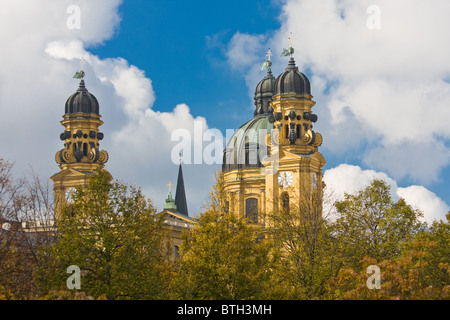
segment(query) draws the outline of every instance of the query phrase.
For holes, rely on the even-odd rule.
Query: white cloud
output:
[[[398,200],[396,193],[397,188],[397,183],[386,174],[382,172],[378,172],[373,170],[362,170],[359,166],[344,164],[342,164],[334,168],[329,169],[324,172],[323,180],[328,188],[333,191],[335,197],[341,201],[344,197],[344,193],[352,194],[366,187],[375,179],[384,180],[391,188],[391,197],[396,200]]]
[[[146,78],[143,71],[134,66],[129,66],[127,69],[120,66],[115,66],[115,76],[109,81],[114,85],[115,91],[124,101],[124,110],[127,115],[134,118],[141,115],[148,107],[152,106],[155,100],[154,93],[152,88],[150,79]]]
[[[190,113],[189,106],[180,103],[172,112],[160,112],[147,109],[135,114],[121,129],[112,133],[112,141],[109,146],[111,160],[108,165],[112,173],[117,173],[116,177],[126,181],[132,181],[143,188],[146,193],[151,196],[157,206],[161,209],[167,196],[169,179],[173,184],[177,183],[178,163],[173,163],[171,159],[171,152],[177,141],[171,141],[171,135],[174,129],[185,128],[193,137],[194,121],[199,121],[203,130],[208,129],[205,118],[199,117],[193,117]],[[189,210],[191,215],[199,213],[214,182],[214,174],[219,168],[215,166],[210,166],[203,164],[183,164],[183,172]],[[194,161],[185,158],[185,163]]]
[[[414,208],[418,209],[424,212],[425,219],[429,224],[434,220],[441,220],[446,221],[445,215],[450,211],[450,206],[448,205],[434,193],[428,190],[422,186],[413,185],[405,188],[399,188],[397,192],[400,197],[404,198],[406,202]]]
[[[274,52],[272,70],[276,76],[287,63],[276,54],[288,45],[287,36],[290,30],[294,33],[295,57],[300,68],[308,67],[312,71],[313,93],[317,102],[316,111],[320,117],[316,127],[324,134],[324,148],[335,153],[347,152],[364,143],[378,141],[364,156],[365,162],[397,179],[408,176],[420,183],[437,180],[441,169],[449,164],[449,149],[440,139],[449,139],[450,85],[444,80],[450,73],[450,44],[446,39],[450,21],[446,16],[450,5],[448,1],[365,1],[347,0],[301,1],[287,0],[283,8],[282,26],[275,36],[236,33],[228,47],[227,60],[239,70],[244,70],[250,97],[263,74],[253,62],[262,60],[268,47]],[[81,56],[86,58],[86,81],[88,89],[99,99],[105,137],[101,147],[110,152],[110,161],[106,167],[118,178],[138,184],[160,205],[166,194],[166,182],[176,179],[177,167],[169,160],[171,147],[170,134],[176,127],[192,130],[194,121],[201,121],[204,129],[208,128],[205,118],[192,116],[187,105],[181,103],[171,112],[159,112],[155,106],[157,93],[153,91],[151,78],[141,70],[121,57],[101,59],[89,52],[89,46],[100,44],[113,36],[119,26],[118,7],[122,1],[77,1],[81,11],[80,30],[70,30],[66,24],[69,14],[65,11],[72,2],[51,0],[31,1],[4,0],[0,6],[0,37],[2,41],[0,77],[0,134],[8,139],[0,139],[1,156],[16,161],[16,167],[24,171],[29,163],[44,176],[49,176],[59,170],[52,156],[62,147],[58,137],[62,129],[60,122],[66,98],[76,90],[77,82],[71,77],[78,68]],[[216,167],[193,165],[184,167],[188,199],[197,199],[193,207],[197,209],[210,189]],[[366,28],[367,6],[378,3],[381,9],[382,29],[370,31]]]
[[[424,214],[423,221],[430,223],[434,220],[443,219],[445,222],[445,216],[450,209],[450,206],[448,205],[434,193],[422,186],[411,186],[404,188],[398,186],[396,181],[391,178],[385,173],[372,170],[363,170],[358,166],[342,164],[334,168],[324,171],[324,180],[329,190],[333,191],[334,201],[344,200],[344,193],[353,194],[363,189],[371,183],[373,179],[385,180],[391,188],[391,196],[393,201],[397,201],[401,197],[410,205],[414,208],[420,210]],[[325,210],[327,212],[332,209],[326,207]]]
[[[267,36],[236,32],[233,36],[228,45],[226,52],[227,61],[233,70],[243,72],[248,90],[248,95],[252,103],[248,105],[248,110],[254,111],[253,99],[254,97],[254,91],[257,84],[265,75],[265,72],[260,70],[260,65],[263,59],[268,60],[265,55],[268,48],[266,46]]]
[[[296,59],[300,66],[307,66],[314,75],[318,75],[327,81],[329,92],[320,94],[330,114],[328,125],[333,136],[332,140],[340,136],[355,136],[364,141],[379,140],[366,156],[366,162],[378,169],[386,170],[398,178],[408,177],[422,183],[438,180],[439,172],[450,164],[448,147],[438,142],[437,137],[450,139],[450,128],[445,122],[450,116],[450,84],[443,79],[450,73],[450,45],[446,39],[445,31],[450,27],[446,12],[450,7],[449,1],[388,1],[384,0],[376,1],[346,0],[308,1],[292,0],[285,3],[281,19],[283,24],[276,38],[281,44],[290,30],[295,34]],[[415,144],[436,146],[431,157],[421,156],[420,171],[416,163],[402,167],[401,173],[397,174],[399,158],[413,158],[424,150],[420,148],[411,148]],[[367,9],[371,4],[380,7],[381,30],[371,30],[367,26]],[[362,132],[360,126],[342,125],[340,120],[346,107],[365,128]],[[342,152],[343,144],[330,144],[324,147],[333,152]],[[383,149],[390,151],[382,152],[383,161],[371,159]],[[352,148],[350,143],[345,150],[351,152]],[[318,88],[312,88],[314,95]]]
[[[239,70],[243,68],[247,68],[252,65],[256,61],[260,60],[260,54],[263,49],[262,44],[265,37],[262,35],[252,35],[244,33],[237,32],[230,41],[226,54],[229,64],[234,68]]]
[[[368,151],[363,157],[364,162],[369,166],[379,168],[388,172],[393,178],[398,179],[407,178],[420,183],[430,183],[434,181],[438,181],[442,177],[439,173],[439,171],[434,169],[447,166],[450,162],[450,151],[442,142],[433,140],[423,142],[406,140],[406,141],[388,145],[381,147],[376,147]]]
[[[287,59],[279,57],[277,53],[289,45],[288,36],[291,31],[294,35],[295,59],[300,69],[308,74],[312,83],[312,93],[317,103],[314,111],[320,116],[316,127],[324,136],[323,150],[338,155],[355,152],[355,147],[364,146],[363,161],[376,169],[386,171],[397,179],[410,179],[419,183],[437,182],[441,171],[450,164],[449,147],[443,141],[450,142],[450,127],[447,120],[450,116],[450,84],[448,80],[450,73],[450,43],[446,41],[450,23],[446,13],[450,10],[450,2],[446,0],[423,1],[419,0],[325,0],[321,1],[287,0],[283,2],[280,18],[281,26],[273,36],[235,34],[229,46],[230,63],[235,63],[245,70],[250,92],[263,76],[248,65],[263,57],[267,46],[274,52],[272,69],[276,77],[287,64]],[[366,25],[372,13],[366,10],[373,5],[380,7],[380,29],[371,30]],[[419,160],[411,162],[400,168],[398,159],[420,158],[420,168],[417,167]],[[248,61],[247,57],[252,57],[254,61]],[[253,46],[246,45],[255,42]],[[253,51],[256,47],[259,53]]]
[[[403,197],[413,206],[422,210],[428,222],[435,218],[444,218],[448,205],[435,194],[422,186],[399,188],[396,181],[410,181],[421,184],[429,184],[442,180],[441,170],[450,165],[450,127],[447,122],[450,117],[450,59],[450,44],[446,39],[450,24],[447,13],[450,9],[450,2],[445,0],[422,1],[418,0],[323,0],[319,1],[297,0],[285,0],[279,18],[282,27],[273,35],[253,35],[250,40],[248,35],[236,33],[230,43],[229,54],[236,58],[228,61],[233,64],[239,58],[251,94],[262,75],[255,71],[254,61],[248,61],[245,57],[263,56],[265,47],[271,47],[274,53],[272,70],[276,77],[287,65],[287,59],[279,57],[277,53],[289,46],[288,36],[291,31],[294,36],[295,60],[300,69],[308,75],[312,84],[312,93],[317,103],[313,110],[320,116],[314,128],[323,134],[322,152],[336,157],[355,158],[375,170],[363,170],[359,167],[344,164],[324,172],[324,179],[336,197],[342,197],[345,191],[351,193],[367,186],[373,179],[384,179],[391,185],[391,194],[394,200]],[[372,13],[366,10],[373,4],[380,9],[380,29],[370,30],[366,25]],[[252,47],[246,45],[251,40],[259,44]],[[254,52],[253,48],[260,50],[259,54]]]
[[[0,13],[0,38],[4,44],[0,53],[2,64],[0,71],[0,113],[5,116],[0,117],[0,134],[9,139],[0,139],[2,157],[15,161],[17,172],[25,171],[29,163],[45,178],[59,170],[54,160],[54,154],[63,146],[58,137],[63,128],[59,122],[63,117],[65,100],[77,89],[77,81],[71,78],[79,66],[80,57],[86,58],[86,86],[98,99],[104,125],[100,128],[106,135],[100,147],[108,151],[110,159],[106,166],[115,178],[141,186],[146,194],[150,196],[160,210],[168,191],[167,182],[176,183],[178,166],[171,162],[171,149],[175,143],[170,141],[171,133],[175,128],[185,128],[191,132],[195,121],[201,121],[204,129],[208,128],[205,118],[192,116],[188,106],[180,104],[171,112],[160,112],[154,109],[156,97],[151,81],[138,66],[131,65],[121,57],[102,59],[89,52],[89,46],[100,44],[114,35],[120,21],[118,10],[121,1],[78,1],[76,5],[80,6],[81,18],[80,29],[68,29],[66,23],[68,18],[67,7],[73,3],[49,0],[35,1],[2,1]],[[183,170],[190,214],[198,213],[210,190],[217,167],[201,165],[184,165]]]

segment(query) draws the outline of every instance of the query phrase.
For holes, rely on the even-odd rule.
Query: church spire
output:
[[[175,199],[175,204],[178,212],[185,215],[185,216],[189,216],[188,214],[188,210],[185,191],[183,176],[182,169],[181,160],[180,158],[180,162],[178,176],[176,192]]]

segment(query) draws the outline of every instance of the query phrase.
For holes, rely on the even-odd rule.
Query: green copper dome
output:
[[[223,160],[222,171],[225,172],[236,169],[249,168],[256,168],[263,167],[261,161],[267,154],[266,135],[271,132],[273,125],[269,120],[269,115],[259,115],[244,124],[233,134],[224,151],[224,156]]]

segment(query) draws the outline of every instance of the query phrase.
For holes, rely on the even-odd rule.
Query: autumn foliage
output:
[[[0,226],[7,220],[11,227],[0,229],[0,299],[334,299],[375,300],[450,299],[450,212],[446,219],[427,224],[421,221],[422,213],[412,208],[402,199],[392,201],[389,186],[383,181],[375,180],[367,187],[352,194],[346,194],[344,199],[333,204],[335,214],[332,218],[318,213],[323,209],[320,202],[307,204],[292,202],[289,212],[267,213],[262,221],[271,221],[270,225],[254,224],[245,217],[233,215],[226,209],[222,178],[219,174],[204,211],[197,217],[194,229],[184,234],[178,258],[174,259],[163,217],[159,215],[149,199],[144,196],[139,188],[112,180],[102,171],[95,172],[88,186],[78,189],[74,197],[74,204],[64,210],[57,232],[43,229],[39,236],[21,231],[22,222],[53,216],[52,190],[35,176],[25,179],[14,179],[12,172],[12,164],[0,158]],[[82,286],[80,290],[69,290],[66,285],[67,274],[66,267],[74,263],[81,268]],[[378,266],[380,271],[380,289],[369,288],[367,284],[372,274],[367,272],[369,266]]]

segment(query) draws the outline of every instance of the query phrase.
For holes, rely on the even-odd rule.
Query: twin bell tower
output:
[[[267,215],[273,213],[293,214],[294,210],[321,216],[322,186],[322,169],[326,162],[318,149],[323,140],[322,135],[314,130],[313,126],[319,117],[311,111],[315,104],[312,99],[310,82],[306,75],[299,71],[293,56],[294,50],[291,43],[290,49],[284,49],[282,55],[291,57],[284,71],[276,78],[272,75],[270,58],[271,52],[269,48],[268,61],[263,63],[263,68],[267,70],[267,74],[256,86],[254,99],[255,103],[254,117],[242,125],[230,139],[225,149],[222,169],[226,196],[226,209],[245,216],[252,222],[268,224]]]
[[[322,135],[315,131],[313,127],[319,117],[311,111],[316,103],[312,99],[310,82],[306,75],[300,71],[293,57],[294,51],[291,38],[291,48],[283,50],[282,56],[289,56],[289,61],[284,71],[276,79],[271,72],[271,51],[268,52],[268,61],[263,63],[263,69],[267,69],[267,74],[256,86],[254,99],[255,109],[253,118],[243,124],[233,135],[224,150],[222,168],[226,197],[224,210],[244,215],[253,223],[267,224],[266,214],[280,212],[288,214],[294,210],[311,210],[318,207],[317,215],[321,215],[322,187],[323,168],[326,162],[318,149],[322,142]],[[89,177],[95,169],[103,168],[108,159],[108,153],[100,148],[100,142],[103,138],[103,133],[99,129],[102,124],[98,101],[86,88],[84,80],[84,73],[82,69],[73,77],[80,79],[79,87],[67,100],[62,123],[64,129],[59,138],[64,142],[64,147],[56,153],[55,158],[61,171],[51,177],[54,183],[56,219],[63,207],[72,201],[71,196],[74,188],[87,185]]]

